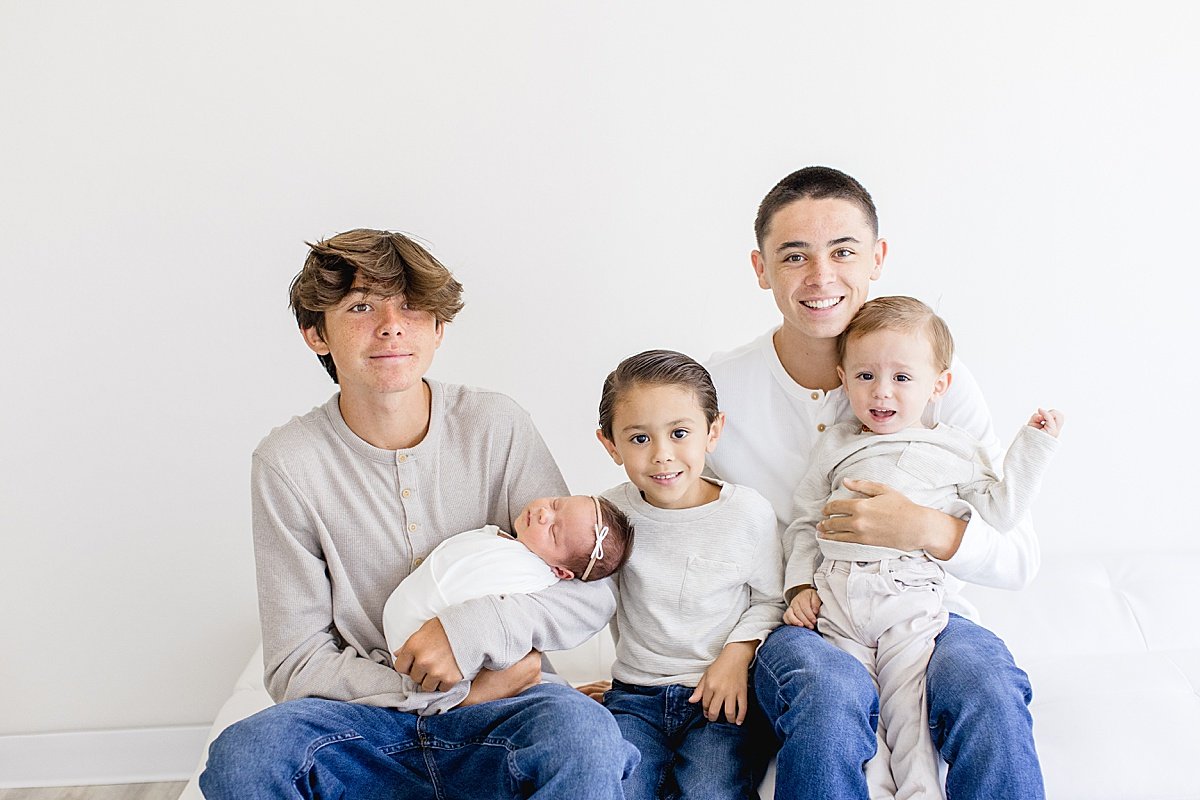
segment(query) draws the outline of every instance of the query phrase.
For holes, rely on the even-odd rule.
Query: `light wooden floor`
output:
[[[176,800],[185,788],[186,782],[163,783],[49,788],[36,788],[0,789],[0,800]]]

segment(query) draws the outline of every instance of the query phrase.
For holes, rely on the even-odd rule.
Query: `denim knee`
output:
[[[348,728],[337,712],[347,704],[322,699],[309,698],[290,701],[269,707],[226,728],[210,746],[206,767],[199,781],[207,797],[268,797],[280,787],[291,785],[306,768],[310,767],[315,751],[325,745],[348,739],[360,738],[354,730]]]
[[[536,729],[537,739],[530,749],[542,768],[554,772],[569,765],[570,769],[588,774],[608,774],[614,771],[623,778],[631,772],[638,762],[637,750],[623,738],[611,713],[601,704],[574,689],[544,685],[535,690],[544,692],[536,706],[535,719],[531,720]]]
[[[564,715],[563,724],[555,734],[562,748],[572,750],[570,757],[576,759],[592,759],[598,767],[628,762],[633,754],[634,760],[623,767],[622,774],[627,775],[636,763],[636,753],[631,753],[631,747],[623,738],[613,716],[604,706],[581,694],[582,702],[573,701],[568,708],[562,709]]]
[[[927,669],[927,685],[931,709],[931,723],[937,717],[948,715],[956,717],[975,709],[995,711],[1007,708],[1024,710],[1032,698],[1032,688],[1026,673],[1018,667],[1006,645],[994,633],[952,613],[946,628],[935,640],[935,649]]]
[[[263,719],[261,713],[234,723],[228,727],[210,744],[205,768],[198,781],[206,798],[235,798],[248,787],[258,785],[262,780],[264,770],[280,769],[295,774],[297,765],[282,752],[279,746],[281,739],[270,734],[276,730],[271,718]]]
[[[791,706],[804,705],[809,715],[827,713],[835,719],[842,719],[846,713],[867,715],[876,713],[878,700],[876,691],[867,671],[854,657],[830,644],[814,631],[796,626],[783,626],[773,631],[759,650],[755,672],[755,690],[763,709],[773,718]]]

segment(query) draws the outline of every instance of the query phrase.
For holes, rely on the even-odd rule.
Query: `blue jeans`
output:
[[[770,753],[769,732],[754,702],[745,722],[740,726],[721,719],[712,723],[704,717],[701,703],[687,703],[695,688],[679,685],[640,687],[614,680],[612,689],[605,694],[605,705],[612,714],[623,736],[637,748],[642,760],[623,783],[625,800],[732,800],[757,799],[756,788]]]
[[[207,799],[265,800],[351,798],[358,800],[392,800],[396,798],[544,798],[622,800],[621,781],[637,763],[637,751],[623,740],[610,715],[599,704],[566,685],[541,684],[516,697],[463,708],[428,717],[352,703],[311,698],[280,703],[229,727],[213,742],[200,785]]]
[[[809,629],[784,625],[771,634],[758,653],[755,688],[760,703],[781,743],[777,762],[776,799],[866,800],[868,793],[863,767],[875,751],[878,698],[865,667]],[[1017,667],[1003,642],[989,631],[953,613],[937,639],[927,673],[931,733],[935,745],[948,765],[947,800],[1039,800],[1045,797],[1040,768],[1032,737],[1032,720],[1027,707],[1032,695],[1027,675]]]
[[[1027,674],[1017,666],[1004,643],[991,632],[958,615],[950,614],[947,626],[935,639],[935,649],[926,672],[931,734],[938,751],[949,766],[946,784],[947,800],[986,798],[997,800],[1044,800],[1045,794],[1041,770],[1033,739],[1032,718],[1027,708],[1033,694]]]

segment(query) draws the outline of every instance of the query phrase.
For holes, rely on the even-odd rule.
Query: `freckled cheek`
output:
[[[344,326],[347,338],[362,338],[369,337],[374,331],[374,326],[368,320],[356,320]]]

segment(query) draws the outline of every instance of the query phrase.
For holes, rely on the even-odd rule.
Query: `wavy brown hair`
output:
[[[343,300],[358,280],[373,292],[388,297],[403,294],[410,307],[431,313],[439,325],[450,322],[463,307],[462,286],[444,266],[423,247],[404,234],[370,229],[353,229],[315,243],[307,243],[310,249],[300,272],[294,277],[289,289],[289,304],[301,329],[315,328],[323,339],[325,335],[325,312]],[[331,355],[317,356],[334,381],[338,381],[336,368]]]

